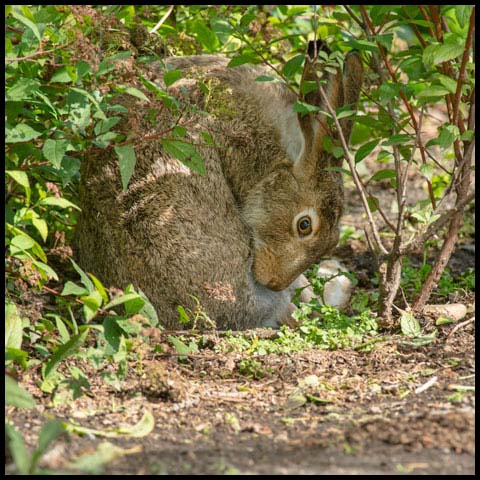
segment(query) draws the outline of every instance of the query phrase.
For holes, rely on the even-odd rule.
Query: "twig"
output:
[[[474,25],[475,21],[475,7],[473,7],[470,19],[469,28],[467,35],[465,47],[463,54],[457,82],[457,87],[454,98],[453,103],[453,124],[456,125],[464,122],[459,122],[459,112],[460,98],[463,81],[465,74],[466,66],[469,55],[472,42]]]
[[[401,246],[401,255],[406,255],[413,252],[425,244],[426,241],[450,221],[452,216],[461,210],[475,198],[475,192],[473,192],[451,209],[443,214],[443,215],[427,227],[424,231],[417,234],[412,241]]]
[[[300,94],[291,86],[288,78],[274,65],[270,62],[268,60],[238,29],[234,24],[230,24],[235,31],[239,34],[244,42],[260,57],[264,64],[273,70],[279,77],[283,79],[288,89],[294,93],[300,99]]]
[[[473,150],[475,145],[473,141],[468,147],[459,170],[460,179],[455,189],[457,194],[456,205],[457,209],[452,218],[441,249],[436,259],[432,269],[428,275],[413,305],[414,310],[422,310],[432,291],[444,270],[451,256],[454,249],[460,228],[463,222],[463,208],[458,206],[468,197],[468,190],[470,186],[470,168],[472,161]]]
[[[363,31],[365,29],[365,25],[363,21],[356,15],[348,5],[343,5],[343,6],[347,12],[348,12],[351,17],[360,27]]]
[[[469,319],[456,325],[449,333],[447,336],[447,342],[449,339],[455,332],[469,324],[474,322],[475,321],[475,317],[473,317]]]
[[[82,304],[80,305],[85,305],[85,302],[77,298],[72,298],[71,296],[67,295],[63,295],[59,292],[58,291],[46,286],[47,285],[42,285],[42,289],[49,293],[53,294],[54,295],[69,300],[67,299],[73,300],[77,303]],[[112,311],[109,311],[98,308],[97,310],[100,314],[112,316],[116,316],[116,313]]]
[[[72,42],[69,42],[69,43],[62,45],[57,46],[55,49],[47,50],[46,51],[42,50],[32,53],[23,57],[5,57],[5,62],[9,62],[22,61],[29,60],[32,58],[46,54],[52,53],[64,48],[68,47]]]
[[[434,385],[438,381],[438,377],[436,376],[434,376],[424,384],[420,386],[415,389],[415,394],[417,394],[421,393]]]
[[[334,122],[348,163],[357,189],[359,193],[370,224],[375,241],[378,247],[383,254],[388,254],[388,252],[382,243],[378,231],[378,229],[373,218],[366,196],[366,192],[362,185],[355,167],[355,164],[349,151],[343,132],[342,128],[334,110],[328,99],[323,87],[320,84],[317,78],[318,87],[322,100]]]
[[[167,11],[157,24],[152,29],[150,32],[150,34],[152,34],[156,32],[167,19],[173,10],[175,6],[176,5],[171,5]]]

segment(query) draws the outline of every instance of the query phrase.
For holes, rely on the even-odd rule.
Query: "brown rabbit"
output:
[[[338,240],[338,222],[342,212],[343,189],[341,173],[325,168],[342,164],[324,150],[322,116],[298,116],[292,109],[298,98],[282,82],[257,82],[256,77],[273,74],[265,67],[244,65],[228,69],[228,59],[206,55],[167,59],[167,68],[182,70],[182,78],[165,90],[189,107],[182,110],[181,122],[189,132],[182,140],[196,145],[204,143],[200,132],[209,132],[215,143],[196,147],[205,162],[206,173],[202,175],[190,169],[167,152],[158,138],[135,144],[137,163],[127,190],[123,193],[115,154],[94,154],[83,162],[80,194],[82,211],[77,230],[78,259],[84,268],[98,276],[105,285],[124,286],[130,282],[145,293],[156,309],[161,323],[168,327],[178,326],[178,304],[191,309],[197,307],[193,295],[218,328],[241,329],[281,323],[287,320],[295,307],[290,302],[296,288],[309,285],[302,273],[335,246]],[[152,103],[124,96],[119,101],[130,110],[121,123],[126,132],[134,132],[135,138],[150,137],[170,129],[180,116],[161,106],[152,120]],[[344,71],[329,76],[325,89],[333,108],[357,103],[363,75],[359,54],[351,53],[345,59]],[[163,66],[150,65],[145,73],[162,85]],[[310,80],[317,78],[312,63],[307,59],[303,79]],[[308,93],[304,101],[322,107],[318,91]],[[342,119],[344,132],[349,136],[352,121]],[[303,293],[304,299],[313,293],[307,289]]]

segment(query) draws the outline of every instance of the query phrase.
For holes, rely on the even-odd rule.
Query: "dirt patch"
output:
[[[138,447],[135,453],[121,456],[100,470],[107,474],[223,474],[227,473],[286,474],[390,474],[411,473],[434,474],[472,474],[474,470],[474,395],[468,387],[474,386],[474,322],[454,331],[454,325],[444,325],[436,342],[427,346],[412,348],[405,345],[402,338],[392,337],[369,353],[349,349],[336,351],[311,350],[292,355],[267,355],[258,358],[262,363],[262,377],[256,380],[241,373],[240,364],[247,354],[220,354],[208,347],[180,363],[178,355],[146,353],[142,362],[131,366],[127,380],[116,389],[105,384],[87,362],[76,360],[75,364],[92,383],[86,395],[53,407],[38,387],[39,375],[35,372],[24,375],[22,383],[34,396],[39,406],[31,411],[8,408],[8,415],[25,437],[29,447],[35,445],[39,429],[49,415],[90,428],[103,429],[136,424],[145,411],[151,411],[155,420],[155,429],[147,437],[107,439],[114,445],[127,449]],[[67,439],[59,440],[42,461],[43,467],[66,471],[69,462],[81,455],[94,452],[105,439],[72,435]],[[302,380],[315,375],[318,382],[300,388]],[[310,401],[297,401],[298,393],[308,393]],[[435,377],[435,381],[425,391],[420,388]]]

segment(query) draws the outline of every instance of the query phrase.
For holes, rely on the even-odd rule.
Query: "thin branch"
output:
[[[470,18],[469,29],[467,35],[465,47],[463,54],[457,82],[457,87],[454,98],[453,103],[453,124],[456,125],[464,122],[459,122],[459,113],[460,97],[464,78],[466,69],[466,65],[468,60],[473,37],[473,33],[475,20],[475,7],[473,7],[472,12]]]
[[[412,240],[401,247],[401,255],[406,255],[414,252],[425,245],[425,242],[436,233],[450,221],[453,215],[461,210],[475,198],[475,192],[473,192],[451,209],[446,212],[439,218],[420,233],[416,233]]]
[[[365,30],[365,25],[363,21],[358,17],[348,5],[343,5],[343,6],[348,13],[355,22],[359,25],[362,30]]]
[[[378,229],[373,218],[365,193],[366,193],[359,178],[358,173],[356,170],[354,161],[349,151],[343,132],[342,128],[333,108],[330,103],[328,98],[322,86],[318,82],[318,87],[322,100],[328,111],[328,112],[332,117],[334,122],[348,163],[357,189],[359,193],[371,227],[374,237],[376,243],[381,252],[386,255],[388,252],[382,243],[379,234]]]
[[[156,32],[162,25],[167,19],[172,12],[175,6],[176,5],[171,5],[167,11],[157,24],[154,26],[150,32],[150,34],[152,34]]]
[[[293,92],[300,99],[300,94],[291,86],[288,78],[274,65],[270,62],[268,60],[238,29],[234,24],[230,24],[235,31],[239,34],[244,42],[260,57],[264,64],[273,70],[278,76],[284,80],[285,84],[289,90]]]
[[[419,8],[423,15],[426,21],[432,23],[432,21],[426,10],[423,5],[419,5]],[[431,34],[432,38],[435,38],[435,34],[434,31],[431,26],[429,26],[430,36]]]
[[[423,48],[426,48],[427,44],[427,43],[418,29],[418,27],[414,24],[409,22],[409,26],[411,27],[413,31]],[[410,20],[412,20],[405,7],[402,7],[402,10],[405,15]]]
[[[41,50],[25,56],[23,57],[5,57],[5,62],[9,62],[22,61],[29,60],[35,57],[40,56],[54,52],[67,47],[73,42],[69,42],[69,43],[62,45],[57,46],[55,49],[47,50]]]

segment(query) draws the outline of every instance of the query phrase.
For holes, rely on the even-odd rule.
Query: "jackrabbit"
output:
[[[298,97],[281,82],[258,82],[256,77],[273,74],[267,67],[246,65],[228,69],[228,59],[217,56],[202,55],[166,59],[167,69],[181,69],[182,77],[168,88],[163,84],[164,64],[150,65],[144,75],[157,82],[183,105],[175,112],[152,99],[150,103],[125,95],[117,102],[129,109],[119,126],[126,132],[133,132],[136,139],[146,136],[147,140],[135,143],[137,162],[127,191],[122,190],[117,157],[110,153],[92,154],[82,165],[80,193],[82,211],[77,230],[78,259],[84,268],[98,276],[105,285],[124,286],[131,283],[145,293],[156,309],[161,323],[168,327],[178,326],[178,305],[194,310],[198,303],[220,329],[244,329],[281,323],[287,320],[295,307],[290,302],[296,288],[308,286],[308,282],[302,273],[335,246],[338,240],[338,222],[342,212],[343,188],[340,172],[326,168],[340,165],[342,161],[325,152],[323,138],[327,130],[323,114],[302,116],[292,110]],[[325,90],[333,108],[357,103],[363,78],[362,64],[357,52],[346,55],[343,73],[329,74]],[[180,141],[194,144],[205,163],[206,174],[202,175],[190,169],[167,152],[161,141],[178,121],[188,132]],[[308,56],[302,80],[315,81],[318,77]],[[322,107],[318,90],[305,95],[305,102]],[[343,119],[343,129],[348,139],[352,120]],[[307,287],[302,294],[305,301],[313,294]],[[206,142],[202,132],[207,132],[214,142]]]

